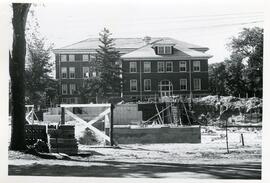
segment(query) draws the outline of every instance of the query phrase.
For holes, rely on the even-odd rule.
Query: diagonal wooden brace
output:
[[[109,142],[110,142],[110,137],[105,134],[101,131],[93,126],[91,125],[93,124],[97,121],[109,113],[108,112],[107,110],[109,110],[110,113],[110,108],[106,110],[99,115],[99,116],[88,122],[87,122],[71,112],[72,111],[67,110],[67,109],[65,110],[67,115],[68,115],[77,121],[81,123],[85,123],[86,125],[86,129],[87,127],[97,135],[103,138]]]

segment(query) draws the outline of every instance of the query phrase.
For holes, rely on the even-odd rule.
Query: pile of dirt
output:
[[[262,99],[256,97],[248,98],[239,98],[231,96],[216,96],[218,95],[212,96],[211,95],[205,97],[194,99],[194,111],[198,117],[202,114],[208,115],[209,120],[213,123],[217,122],[215,121],[225,120],[233,116],[242,116],[246,114],[258,113],[256,114],[262,114]]]

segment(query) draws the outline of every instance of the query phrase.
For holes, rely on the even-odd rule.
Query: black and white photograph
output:
[[[1,48],[1,80],[3,88],[1,92],[1,148],[4,152],[1,156],[4,177],[1,182],[40,182],[52,182],[52,178],[58,178],[53,182],[66,182],[68,177],[72,178],[71,182],[104,180],[112,182],[114,177],[121,181],[162,180],[187,181],[191,180],[195,182],[229,180],[238,181],[242,180],[267,181],[264,176],[269,168],[264,168],[269,158],[263,152],[269,155],[266,137],[267,133],[265,116],[268,113],[264,103],[267,94],[266,60],[264,56],[266,12],[266,2],[262,0],[188,0],[174,1],[135,0],[51,1],[1,1],[1,23],[0,32],[4,32],[1,39],[5,47]]]

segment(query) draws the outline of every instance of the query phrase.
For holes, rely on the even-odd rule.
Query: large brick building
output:
[[[188,96],[192,94],[194,96],[206,95],[208,88],[208,60],[211,56],[205,53],[209,48],[183,42],[170,38],[165,37],[159,38],[153,38],[147,37],[143,38],[114,38],[115,48],[121,53],[121,64],[123,71],[123,83],[122,94],[123,98],[129,98],[143,100],[150,97],[180,95],[184,95]],[[61,88],[62,103],[81,103],[80,98],[76,91],[83,83],[87,78],[96,76],[94,68],[91,68],[91,63],[95,58],[96,51],[100,42],[96,39],[89,39],[58,49],[54,49],[56,66],[56,77],[59,81]]]

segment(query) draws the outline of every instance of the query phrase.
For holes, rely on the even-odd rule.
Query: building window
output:
[[[137,91],[137,80],[133,79],[134,80],[130,80],[130,91]]]
[[[151,62],[144,62],[144,73],[150,73],[151,71]]]
[[[151,91],[151,79],[144,79],[144,91]]]
[[[165,54],[172,54],[172,47],[170,46],[158,46],[157,49],[157,54],[162,54],[160,55]]]
[[[67,55],[63,54],[65,55],[61,55],[61,60],[62,62],[66,62],[67,60]]]
[[[180,79],[180,90],[184,91],[187,90],[187,79]]]
[[[172,53],[171,48],[173,47],[169,46],[165,46],[165,54],[171,54]]]
[[[130,62],[130,68],[129,66],[130,70],[130,73],[136,73],[137,71],[137,62]]]
[[[166,72],[173,72],[173,63],[171,62],[166,62]]]
[[[165,67],[164,62],[158,62],[158,72],[164,72],[165,71]]]
[[[195,72],[199,72],[200,70],[200,61],[194,61],[193,64],[193,71]]]
[[[70,84],[70,94],[73,95],[75,93],[76,89],[76,85],[74,84]]]
[[[89,61],[89,55],[85,54],[81,57],[83,57],[83,61]]]
[[[157,51],[158,49],[158,54],[164,54],[164,48],[165,47],[161,46],[156,47],[158,48]]]
[[[83,78],[89,78],[90,77],[89,68],[90,67],[83,67]]]
[[[71,54],[69,56],[69,61],[75,61],[75,55]]]
[[[75,77],[75,67],[70,67],[69,70],[69,77],[70,79],[74,79]]]
[[[61,73],[62,79],[68,78],[67,77],[67,68],[65,67],[61,67]]]
[[[195,80],[194,78],[194,90],[201,90],[201,79],[196,78]]]
[[[180,61],[179,64],[179,71],[182,72],[186,72],[187,71],[186,66],[186,61]]]
[[[65,95],[67,94],[67,84],[62,84],[62,94]]]

